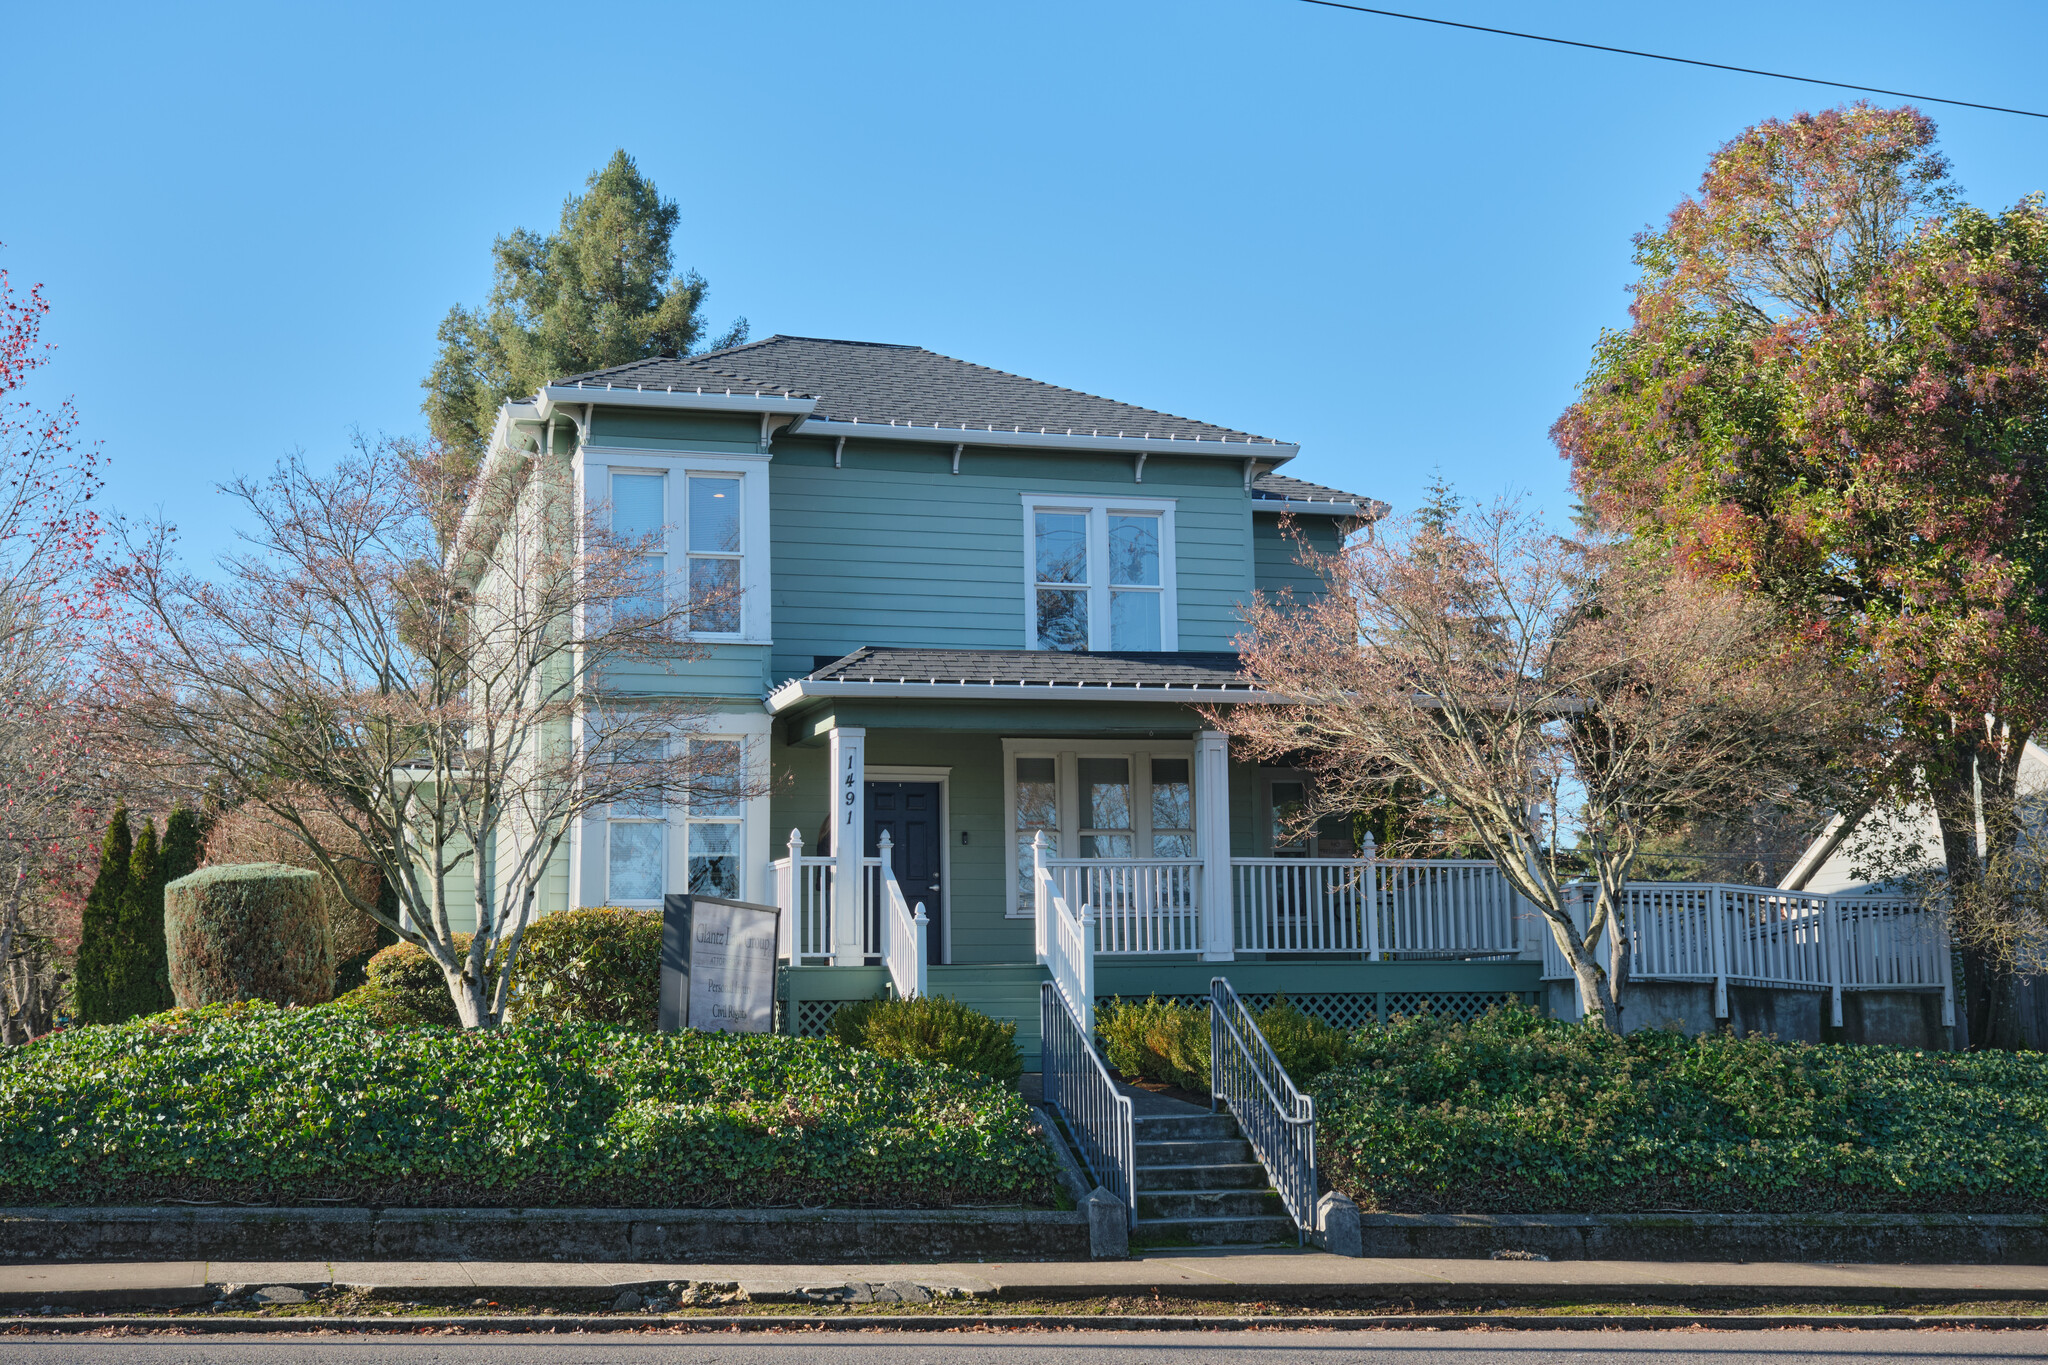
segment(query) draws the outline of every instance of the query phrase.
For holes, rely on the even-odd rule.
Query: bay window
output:
[[[642,557],[648,571],[644,590],[619,603],[617,609],[625,617],[655,617],[669,610],[670,581],[680,581],[688,611],[687,628],[693,635],[734,636],[743,633],[743,596],[746,585],[746,517],[743,505],[744,479],[740,473],[681,471],[675,473],[612,469],[609,482],[612,532],[620,541],[643,545]],[[670,561],[680,551],[681,574],[671,576]]]

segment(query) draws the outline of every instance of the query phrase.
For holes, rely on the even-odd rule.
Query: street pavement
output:
[[[1868,1365],[1879,1360],[1918,1365],[1988,1365],[2039,1360],[2048,1349],[2048,1332],[1786,1330],[1759,1332],[1259,1332],[1044,1333],[1014,1332],[939,1337],[921,1333],[794,1333],[779,1337],[666,1338],[619,1334],[542,1339],[528,1337],[341,1340],[288,1337],[269,1339],[34,1339],[0,1336],[0,1365],[802,1365],[814,1361],[843,1365],[1798,1365]]]

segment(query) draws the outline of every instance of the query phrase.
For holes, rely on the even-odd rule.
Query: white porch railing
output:
[[[1338,859],[1273,857],[1232,859],[1235,950],[1269,953],[1360,953],[1375,961],[1388,957],[1463,957],[1513,955],[1518,951],[1517,921],[1527,907],[1493,862],[1481,860],[1390,860],[1371,857]]]
[[[927,996],[928,922],[924,905],[920,902],[913,911],[907,902],[894,875],[891,860],[892,836],[885,829],[880,833],[876,876],[881,889],[880,952],[898,996],[904,998]]]
[[[1821,895],[1730,884],[1629,883],[1624,894],[1622,918],[1629,936],[1631,979],[1711,982],[1715,987],[1715,1014],[1726,1017],[1729,984],[1828,991],[1833,1025],[1842,1025],[1842,993],[1854,990],[1913,988],[1941,990],[1943,1025],[1953,1024],[1953,989],[1947,937],[1939,915],[1906,898],[1855,893]],[[1560,950],[1547,930],[1543,935],[1544,978],[1568,979],[1571,975]],[[1591,887],[1581,893],[1590,902]]]
[[[833,927],[837,860],[829,856],[804,856],[801,832],[791,829],[785,857],[770,862],[777,902],[783,913],[782,939],[794,963],[829,961],[833,954]],[[874,958],[882,954],[882,899],[879,893],[880,858],[864,858],[861,901],[862,953]]]
[[[1069,907],[1084,907],[1092,913],[1095,951],[1106,955],[1170,954],[1201,952],[1202,924],[1199,888],[1204,865],[1198,858],[1130,860],[1084,859],[1042,859]]]

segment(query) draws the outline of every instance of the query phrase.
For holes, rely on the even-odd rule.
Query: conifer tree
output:
[[[158,1010],[173,1008],[176,1002],[169,983],[167,948],[164,931],[163,891],[168,884],[197,870],[202,845],[202,831],[198,816],[187,806],[179,805],[169,817],[158,857],[156,890],[152,898],[154,934],[152,941],[158,969],[156,992]]]
[[[159,986],[168,984],[167,946],[163,918],[163,885],[158,839],[153,820],[145,817],[133,844],[127,881],[119,901],[122,951],[110,993],[115,1008],[115,1022],[157,1012],[170,1006],[160,996]]]
[[[125,804],[116,809],[104,841],[99,871],[87,896],[82,918],[81,941],[76,970],[77,1007],[80,1019],[87,1023],[110,1023],[122,1018],[113,992],[124,950],[120,913],[134,851]]]
[[[687,354],[699,346],[705,326],[699,315],[708,287],[697,271],[673,269],[672,236],[680,214],[675,201],[665,199],[621,149],[586,182],[586,193],[565,200],[556,233],[546,236],[521,228],[493,243],[494,284],[483,308],[453,307],[438,330],[442,349],[422,387],[428,391],[422,406],[434,437],[451,463],[473,470],[503,400],[526,396],[553,378],[657,356]],[[743,317],[710,346],[715,349],[744,342],[748,327]]]

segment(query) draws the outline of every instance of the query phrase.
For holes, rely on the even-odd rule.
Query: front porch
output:
[[[819,1033],[839,1003],[893,992],[948,995],[1018,1026],[1028,1065],[1037,1065],[1040,982],[1089,971],[1096,998],[1154,995],[1208,999],[1210,977],[1226,974],[1241,995],[1261,1000],[1279,992],[1340,1026],[1425,1008],[1467,1016],[1511,998],[1536,999],[1541,963],[1539,932],[1492,864],[1378,860],[1347,826],[1301,831],[1291,817],[1305,790],[1301,773],[1232,760],[1225,708],[1262,702],[1238,675],[1235,655],[972,655],[938,652],[862,651],[775,692],[777,792],[769,804],[775,845],[762,890],[783,912],[785,1027]],[[1054,942],[1055,904],[1074,931]]]

